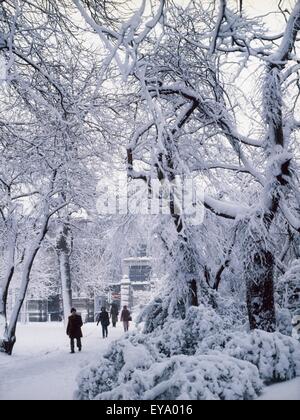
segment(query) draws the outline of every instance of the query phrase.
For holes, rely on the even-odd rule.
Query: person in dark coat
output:
[[[82,349],[82,347],[81,338],[83,337],[81,328],[83,324],[81,316],[77,314],[76,308],[72,308],[71,310],[71,314],[68,319],[67,332],[67,334],[70,338],[71,354],[75,353],[75,338],[77,342],[77,346],[79,353]]]
[[[132,320],[130,311],[128,310],[127,306],[124,306],[121,315],[121,320],[123,323],[125,333],[126,332],[129,330],[129,322]]]
[[[109,315],[105,307],[102,307],[100,314],[98,315],[97,322],[97,327],[101,322],[102,328],[103,338],[107,338],[108,336],[108,327],[110,323],[109,319]]]
[[[112,322],[113,327],[117,327],[116,326],[118,319],[119,312],[118,305],[116,303],[112,303],[110,314]]]

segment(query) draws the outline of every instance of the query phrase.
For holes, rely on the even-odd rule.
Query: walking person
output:
[[[97,322],[97,326],[98,326],[100,322],[102,326],[102,330],[103,338],[107,338],[108,336],[108,327],[110,323],[109,319],[109,315],[105,307],[102,307],[101,310],[100,314],[98,315]]]
[[[112,322],[113,327],[115,328],[118,321],[118,317],[119,313],[118,305],[116,303],[112,303],[110,314]]]
[[[127,307],[128,306],[124,306],[121,315],[121,320],[123,323],[125,333],[126,332],[129,330],[129,323],[132,319],[131,314]]]
[[[71,314],[68,319],[67,332],[68,337],[69,336],[70,340],[71,354],[75,354],[75,339],[77,342],[77,346],[79,353],[82,349],[82,345],[81,338],[83,337],[81,328],[83,325],[82,318],[77,312],[75,308],[71,308]]]

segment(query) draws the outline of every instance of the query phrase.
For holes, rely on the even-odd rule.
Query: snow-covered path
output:
[[[106,349],[110,342],[122,335],[123,331],[120,324],[116,329],[110,328],[110,337],[104,341],[101,336],[101,328],[93,324],[86,324],[83,328],[83,353],[70,354],[68,337],[66,336],[63,324],[36,324],[20,325],[18,331],[18,340],[12,358],[0,353],[0,370],[1,374],[0,391],[0,400],[71,400],[76,386],[76,377],[81,368],[86,364],[91,362],[101,354]]]

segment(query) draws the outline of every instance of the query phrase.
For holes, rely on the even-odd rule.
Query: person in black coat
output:
[[[108,336],[108,327],[110,323],[109,319],[109,315],[105,307],[102,307],[101,312],[98,316],[97,321],[97,327],[101,322],[102,328],[103,338],[107,338]]]
[[[118,318],[119,312],[118,305],[116,303],[112,303],[110,314],[113,326],[114,327],[116,327],[117,321],[118,323]]]
[[[68,319],[67,332],[67,334],[70,338],[71,354],[75,353],[75,340],[76,338],[78,351],[80,352],[82,350],[82,346],[81,339],[83,337],[81,328],[83,325],[82,319],[80,315],[78,315],[76,310],[77,309],[73,308],[71,310],[71,314]]]

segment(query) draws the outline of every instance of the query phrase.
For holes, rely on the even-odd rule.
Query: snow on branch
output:
[[[300,30],[300,0],[298,0],[288,20],[287,24],[281,44],[278,49],[276,53],[269,57],[270,62],[277,64],[283,64],[287,60],[289,55],[294,47],[297,37],[297,35]]]
[[[63,100],[66,95],[62,86],[58,84],[50,74],[39,65],[27,57],[25,56],[15,48],[13,46],[12,50],[14,54],[30,66],[41,74],[56,90],[60,96],[61,98],[61,103],[63,110],[64,108]]]
[[[265,118],[269,127],[269,143],[273,146],[278,145],[284,148],[285,144],[285,137],[283,127],[283,98],[282,83],[296,71],[300,69],[297,63],[296,66],[291,66],[283,75],[283,71],[287,65],[287,61],[291,58],[290,55],[294,47],[297,40],[297,35],[300,29],[300,0],[298,0],[287,22],[286,28],[280,45],[276,52],[269,56],[264,86],[264,106]]]
[[[300,121],[294,120],[292,126],[293,129],[300,129]]]
[[[282,81],[285,81],[295,73],[297,73],[300,69],[300,65],[299,63],[292,66],[288,69],[285,72],[281,77]]]
[[[217,102],[208,98],[203,98],[202,95],[191,88],[188,88],[180,83],[176,83],[172,84],[169,84],[157,86],[149,87],[149,93],[152,97],[174,95],[178,94],[193,104],[190,110],[190,112],[197,108],[203,115],[205,119],[221,128],[223,133],[233,148],[238,157],[242,162],[247,170],[261,185],[265,184],[264,176],[254,167],[241,148],[241,144],[243,143],[257,147],[263,146],[263,144],[255,141],[251,145],[251,139],[248,143],[246,137],[239,134],[232,120],[225,107],[219,102]]]
[[[224,20],[226,8],[227,3],[226,0],[220,0],[220,7],[219,14],[217,19],[216,26],[214,33],[210,51],[210,53],[212,56],[215,52],[217,44],[217,42],[219,34],[223,20]]]
[[[193,166],[191,169],[192,172],[204,171],[214,169],[219,169],[241,173],[245,173],[250,174],[249,170],[245,167],[241,166],[228,164],[220,162],[212,162],[208,163],[201,163]]]
[[[123,22],[118,32],[105,26],[98,24],[92,16],[88,13],[83,5],[81,0],[73,0],[74,4],[87,24],[91,27],[100,38],[104,45],[110,53],[110,60],[116,59],[115,60],[121,72],[125,78],[131,73],[136,64],[137,56],[137,51],[140,45],[160,21],[163,16],[165,4],[166,0],[161,0],[158,8],[153,17],[144,23],[143,20],[146,5],[146,1],[143,0],[142,4],[138,10],[127,21]],[[125,57],[122,62],[122,57],[124,52],[121,48],[125,48]],[[142,31],[138,34],[138,29],[143,27]]]
[[[79,11],[81,15],[87,24],[93,29],[105,46],[110,53],[111,54],[110,59],[111,60],[115,59],[120,69],[122,69],[123,65],[121,60],[118,54],[118,49],[120,48],[122,40],[120,38],[120,34],[110,29],[96,23],[95,21],[86,11],[80,0],[73,0],[73,2]],[[118,41],[116,46],[112,45],[108,38],[111,38],[116,41]]]
[[[160,3],[160,5],[157,12],[153,18],[146,23],[144,31],[138,36],[136,37],[135,42],[138,44],[140,44],[148,35],[155,27],[159,22],[163,15],[163,13],[165,5],[165,0],[161,0]]]
[[[95,21],[86,11],[80,0],[73,0],[73,2],[77,8],[84,19],[98,35],[102,38],[104,34],[109,36],[115,39],[119,39],[119,34],[111,29],[98,24]]]
[[[231,134],[235,136],[239,141],[245,145],[256,147],[258,148],[263,147],[263,143],[259,140],[251,138],[252,137],[245,136],[241,134],[234,130],[231,130]]]
[[[141,137],[155,125],[155,121],[151,120],[141,127],[140,127],[136,130],[128,147],[128,148],[132,149],[137,145],[138,141],[140,138]]]
[[[280,207],[284,216],[292,228],[299,232],[300,234],[300,220],[299,216],[295,216],[286,204],[282,201]]]
[[[215,103],[211,101],[205,99],[199,94],[194,90],[185,86],[180,83],[178,84],[175,83],[171,85],[154,86],[156,87],[149,88],[149,93],[154,97],[159,95],[171,95],[178,94],[190,101],[197,104],[205,114],[214,120],[218,124],[225,122],[225,117],[224,112],[217,114],[215,107]],[[227,129],[226,134],[230,135],[236,140],[240,143],[250,146],[257,147],[263,147],[263,143],[257,139],[253,139],[247,136],[241,135],[233,125],[233,123],[228,124],[228,119],[226,122]]]
[[[243,206],[237,203],[227,202],[221,201],[213,198],[206,194],[204,196],[204,203],[203,201],[204,206],[215,214],[224,218],[228,219],[232,219],[232,220],[244,217],[248,213],[250,212],[250,207]]]

